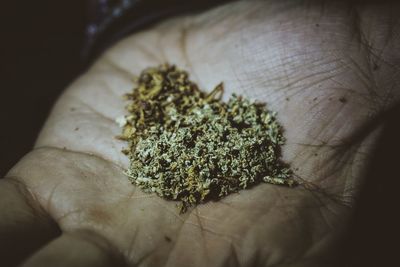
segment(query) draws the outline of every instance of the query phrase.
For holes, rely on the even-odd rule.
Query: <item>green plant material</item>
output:
[[[117,120],[123,129],[122,134],[119,138],[128,142],[128,147],[122,151],[130,158],[130,167],[126,172],[131,182],[147,192],[153,192],[164,198],[181,201],[181,212],[185,212],[190,206],[212,199],[217,199],[261,182],[292,186],[296,184],[291,177],[291,170],[280,161],[280,146],[284,144],[281,126],[277,122],[275,114],[267,110],[264,104],[252,102],[234,94],[227,103],[222,102],[223,85],[219,84],[210,94],[200,91],[197,85],[189,80],[188,73],[179,69],[172,65],[165,64],[155,68],[148,68],[142,72],[132,93],[126,95],[126,99],[130,101],[127,107],[128,115]]]

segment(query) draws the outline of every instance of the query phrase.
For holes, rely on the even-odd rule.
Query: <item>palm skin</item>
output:
[[[61,266],[109,266],[118,264],[132,266],[335,266],[335,255],[366,169],[387,110],[398,103],[399,95],[394,88],[400,81],[395,66],[399,61],[399,27],[389,28],[389,22],[380,18],[389,15],[391,7],[382,7],[377,11],[368,6],[353,8],[348,5],[306,4],[264,1],[232,3],[202,14],[172,19],[143,32],[137,33],[119,43],[109,50],[83,75],[60,98],[39,137],[34,150],[20,161],[9,173],[6,180],[15,181],[27,189],[29,200],[36,203],[49,227],[62,229],[59,236],[50,234],[49,241],[25,255],[31,255],[25,266],[41,266],[45,264]],[[141,191],[130,184],[123,172],[129,161],[120,151],[126,144],[113,138],[122,131],[113,120],[125,113],[122,95],[132,89],[132,77],[146,67],[166,62],[173,63],[188,71],[201,88],[211,89],[222,80],[225,85],[225,99],[233,92],[267,103],[270,109],[276,111],[285,130],[286,144],[283,148],[283,159],[290,164],[296,176],[303,184],[295,188],[262,184],[229,196],[220,201],[201,204],[180,216],[175,203]]]

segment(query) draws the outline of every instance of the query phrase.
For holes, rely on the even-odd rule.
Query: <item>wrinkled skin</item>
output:
[[[36,143],[34,150],[23,158],[7,175],[0,185],[1,210],[0,235],[9,242],[0,254],[10,265],[23,261],[28,266],[162,266],[335,266],[340,259],[336,254],[353,209],[373,151],[387,112],[399,102],[400,28],[395,16],[400,8],[389,5],[360,5],[287,2],[281,1],[246,2],[228,4],[201,14],[174,18],[125,39],[104,53],[92,67],[68,88],[56,104]],[[282,151],[284,161],[290,164],[302,185],[294,188],[262,184],[229,196],[220,201],[201,204],[181,216],[173,201],[166,201],[152,194],[145,194],[130,184],[123,172],[129,161],[120,151],[125,143],[113,138],[121,132],[113,119],[125,113],[122,95],[132,89],[131,79],[145,67],[157,65],[164,62],[174,63],[187,70],[201,87],[210,90],[222,80],[225,85],[225,99],[234,92],[268,104],[269,108],[277,112],[284,129],[287,142]]]

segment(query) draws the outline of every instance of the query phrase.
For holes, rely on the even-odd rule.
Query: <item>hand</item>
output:
[[[396,90],[400,80],[398,72],[400,27],[394,21],[393,6],[379,6],[313,3],[308,5],[290,1],[243,2],[228,4],[205,13],[172,19],[125,39],[106,52],[88,71],[68,88],[58,102],[40,135],[33,151],[21,160],[0,183],[0,217],[0,237],[9,242],[0,251],[1,258],[12,264],[24,260],[27,266],[200,266],[337,266],[337,249],[348,222],[359,187],[365,177],[370,155],[382,127],[387,110],[399,103],[400,94]],[[113,138],[122,131],[113,120],[125,113],[122,95],[132,89],[131,78],[147,67],[165,63],[172,63],[188,71],[201,88],[211,89],[222,80],[225,85],[225,99],[233,92],[267,103],[270,109],[278,112],[278,118],[285,130],[286,144],[283,149],[283,159],[290,164],[302,185],[294,188],[262,184],[229,196],[219,201],[202,204],[182,215],[177,212],[176,202],[164,200],[152,194],[146,194],[131,184],[123,173],[129,162],[120,151],[126,144]]]

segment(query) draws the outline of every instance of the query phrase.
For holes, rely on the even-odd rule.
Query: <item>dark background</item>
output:
[[[1,61],[0,68],[0,176],[1,178],[23,155],[29,151],[52,105],[59,94],[78,73],[81,67],[80,52],[83,40],[86,9],[84,0],[57,1],[1,1],[0,6],[1,31],[0,40]]]
[[[68,1],[10,1],[1,5],[1,36],[0,49],[1,53],[0,78],[0,177],[4,176],[8,169],[30,150],[38,132],[58,95],[82,70],[84,65],[80,55],[83,42],[85,23],[87,22],[85,0],[72,0]],[[356,209],[356,215],[343,250],[348,266],[400,266],[398,257],[400,220],[399,215],[400,178],[399,171],[400,132],[397,126],[400,116],[400,109],[396,108],[388,114],[388,123],[381,141],[381,145],[374,155],[374,159],[359,205]]]

